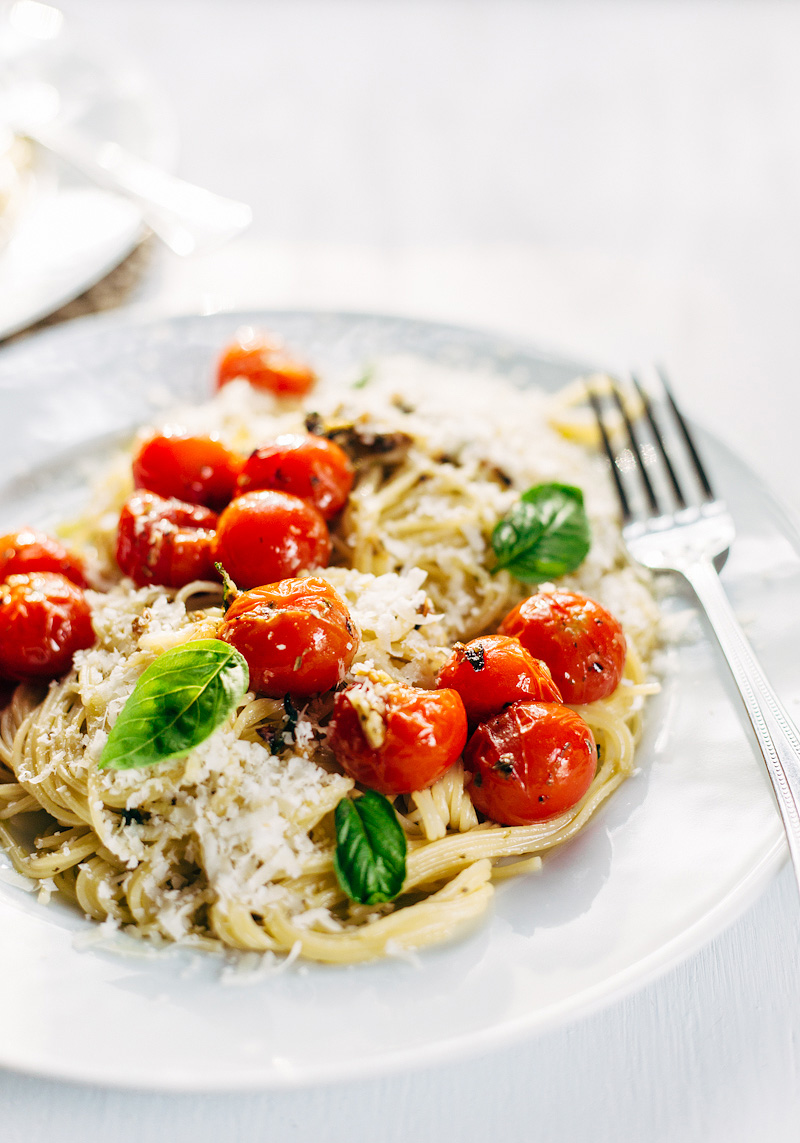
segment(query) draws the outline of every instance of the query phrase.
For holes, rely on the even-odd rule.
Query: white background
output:
[[[159,83],[176,116],[182,142],[180,174],[251,203],[257,215],[250,234],[222,251],[188,263],[156,255],[132,303],[159,312],[258,304],[388,310],[482,325],[523,335],[542,346],[619,368],[657,358],[667,363],[687,411],[733,445],[796,511],[800,504],[796,435],[800,409],[795,373],[800,357],[800,7],[787,2],[470,2],[198,0],[63,0],[68,19],[94,44],[122,49]],[[212,1140],[438,1141],[449,1138],[640,1143],[794,1142],[800,1133],[800,925],[796,891],[786,869],[757,905],[706,949],[639,993],[562,1031],[466,1064],[299,1093],[183,1097],[107,1092],[0,1074],[0,1135],[4,1143],[43,1138],[61,1141]]]

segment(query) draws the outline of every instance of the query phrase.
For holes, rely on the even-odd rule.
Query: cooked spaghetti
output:
[[[283,701],[249,692],[226,723],[185,757],[142,769],[99,769],[98,760],[111,728],[144,669],[164,651],[185,641],[213,637],[223,616],[220,584],[200,581],[181,588],[137,587],[121,577],[112,555],[117,514],[130,486],[128,459],[107,472],[86,515],[65,532],[89,555],[97,591],[89,592],[97,644],[76,654],[72,672],[48,687],[18,686],[0,726],[0,838],[18,872],[73,900],[90,917],[149,939],[277,953],[298,949],[302,956],[324,962],[355,962],[441,941],[487,909],[496,880],[538,868],[541,854],[572,837],[633,769],[644,698],[656,688],[645,676],[660,622],[648,581],[625,557],[606,473],[591,453],[552,426],[569,424],[570,410],[537,392],[516,390],[501,380],[455,375],[414,361],[391,361],[362,387],[322,386],[301,408],[233,381],[205,406],[174,411],[169,420],[195,432],[213,432],[244,455],[268,437],[320,426],[350,443],[358,471],[348,505],[333,529],[333,565],[321,572],[346,603],[361,638],[347,680],[376,678],[430,688],[454,644],[495,629],[504,615],[532,591],[506,571],[491,574],[491,533],[499,518],[528,486],[540,480],[568,481],[583,488],[594,541],[587,560],[561,583],[599,599],[621,619],[629,645],[624,677],[611,696],[575,708],[594,732],[600,764],[587,792],[570,810],[530,825],[502,826],[481,818],[473,805],[461,760],[430,787],[393,800],[408,843],[405,883],[395,901],[363,906],[348,899],[335,876],[333,809],[353,788],[326,742],[333,695],[314,696],[290,719]]]

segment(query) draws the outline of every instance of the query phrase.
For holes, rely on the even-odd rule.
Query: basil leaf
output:
[[[165,652],[145,670],[120,713],[101,754],[99,767],[122,769],[141,767],[184,755],[205,740],[226,719],[247,690],[249,679],[247,663],[239,652],[221,640],[209,639],[182,644]]]
[[[404,832],[388,799],[375,791],[370,790],[355,800],[344,798],[338,804],[335,811],[335,822],[337,842],[334,858],[334,866],[338,881],[345,893],[354,901],[368,905],[389,901],[398,895],[405,879],[407,843]]]
[[[556,578],[575,570],[584,560],[590,548],[591,538],[581,490],[574,486],[555,483],[543,483],[530,488],[497,524],[492,535],[492,546],[497,559],[496,569],[505,568],[523,582],[536,583]]]

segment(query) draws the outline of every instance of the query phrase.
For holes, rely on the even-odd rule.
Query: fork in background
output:
[[[620,503],[623,521],[623,538],[631,558],[653,571],[679,572],[691,585],[708,618],[738,688],[767,767],[784,824],[796,878],[800,890],[800,734],[771,687],[733,611],[718,575],[735,535],[734,522],[723,501],[716,497],[692,436],[678,408],[665,376],[659,372],[658,394],[653,398],[635,377],[631,378],[642,406],[633,416],[617,384],[610,382],[609,394],[615,421],[613,426],[597,383],[590,378],[587,389]],[[614,447],[619,436],[623,447]]]

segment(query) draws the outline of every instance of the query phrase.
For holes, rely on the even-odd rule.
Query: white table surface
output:
[[[797,446],[800,394],[794,375],[800,356],[800,139],[800,7],[787,3],[429,2],[202,0],[62,0],[67,16],[99,47],[112,41],[146,66],[174,107],[182,139],[181,175],[252,203],[257,217],[249,235],[214,254],[185,262],[157,253],[130,305],[157,313],[251,305],[386,310],[470,323],[523,335],[544,347],[613,366],[665,360],[688,411],[734,446],[796,512],[800,506]],[[0,1136],[2,1143],[161,1139],[179,1143],[234,1140],[329,1141],[480,1139],[657,1143],[785,1143],[800,1135],[800,910],[786,867],[760,900],[702,951],[637,993],[570,1027],[464,1064],[298,1093],[173,1096],[113,1092],[0,1073]]]

